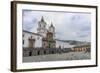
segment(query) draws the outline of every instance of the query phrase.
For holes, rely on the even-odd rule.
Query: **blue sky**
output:
[[[90,41],[91,39],[91,14],[89,13],[84,13],[68,12],[60,12],[44,11],[37,11],[27,10],[23,10],[23,30],[28,30],[26,31],[35,32],[36,34],[37,30],[36,30],[38,26],[38,21],[40,21],[42,16],[43,16],[45,21],[47,24],[47,29],[49,25],[50,27],[51,21],[55,27],[56,31],[55,29],[56,33],[56,37],[57,39],[66,40],[73,40],[86,41]]]

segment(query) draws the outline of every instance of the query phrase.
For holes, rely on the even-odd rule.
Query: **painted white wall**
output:
[[[25,32],[23,32],[24,36],[23,38],[24,42],[23,47],[29,47],[29,37],[30,39],[32,35],[32,39],[35,39],[35,45],[33,46],[38,47],[42,47],[42,37],[31,33]]]
[[[10,71],[10,44],[11,46],[10,41],[11,40],[10,37],[11,37],[10,34],[11,34],[10,31],[11,27],[10,26],[10,1],[12,0],[0,0],[0,73],[14,73]],[[67,73],[65,72],[70,73],[88,73],[86,72],[95,73],[99,73],[100,71],[100,57],[98,57],[99,66],[98,67],[86,68],[69,69],[67,69],[54,70],[40,71],[35,71],[34,73],[41,73],[41,72],[44,73]],[[100,0],[33,0],[36,1],[40,1],[51,2],[55,2],[60,3],[58,2],[64,3],[71,4],[69,3],[73,4],[77,4],[90,5],[97,5],[98,2],[99,4],[98,3],[99,7],[100,8]],[[98,52],[100,52],[100,45],[98,45]],[[98,29],[99,27],[98,31],[100,31],[100,25],[98,25]],[[32,73],[33,73],[33,72],[34,71],[28,72],[30,71],[24,73]],[[100,43],[100,38],[98,38],[98,43]],[[23,73],[25,72],[13,72],[16,73]],[[98,33],[98,37],[100,37],[100,33]],[[99,9],[99,12],[97,13],[100,13],[100,9]],[[97,54],[100,56],[100,53]],[[98,23],[100,24],[100,20]],[[99,17],[100,15],[100,14],[98,14]],[[97,18],[100,19],[100,17]]]
[[[40,36],[35,36],[36,41],[35,42],[35,47],[42,47],[42,37]]]
[[[60,47],[63,48],[71,48],[76,45],[70,45],[69,43],[65,42],[64,42],[57,40],[56,43],[56,47],[62,46]]]
[[[29,46],[29,42],[28,39],[32,36],[34,35],[32,35],[28,33],[23,32],[24,38],[23,36],[24,44],[22,42],[23,46],[24,47],[28,47]],[[36,37],[34,37],[34,38],[35,38]]]

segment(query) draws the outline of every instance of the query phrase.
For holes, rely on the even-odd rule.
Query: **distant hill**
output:
[[[83,44],[89,43],[91,42],[82,41],[70,40],[63,40],[55,39],[55,40],[63,42],[66,42],[70,44],[70,45],[74,45]]]

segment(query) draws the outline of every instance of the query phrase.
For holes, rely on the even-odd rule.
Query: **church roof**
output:
[[[40,21],[38,22],[41,23],[41,22],[45,23],[46,26],[47,24],[45,21],[43,16],[42,16]]]
[[[52,21],[50,27],[53,27],[54,28]]]
[[[45,22],[43,17],[42,15],[41,21],[44,22]]]
[[[43,36],[37,33],[32,32],[25,30],[22,31],[28,33],[32,34],[37,35],[42,37]]]

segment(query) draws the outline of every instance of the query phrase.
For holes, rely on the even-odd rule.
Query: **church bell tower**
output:
[[[45,21],[44,20],[43,15],[41,19],[38,23],[37,33],[43,36],[44,37],[45,37],[47,32],[46,25],[47,25]]]
[[[53,33],[53,37],[55,37],[55,28],[51,22],[51,25],[49,27],[49,32]]]

